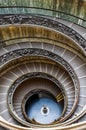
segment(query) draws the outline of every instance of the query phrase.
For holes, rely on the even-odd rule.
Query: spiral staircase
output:
[[[8,0],[0,2],[0,126],[0,130],[32,130],[36,129],[67,130],[86,130],[86,15],[86,11],[82,14],[76,15],[62,11],[57,11],[57,7],[61,6],[59,0],[42,1],[42,0],[34,2],[36,1],[25,0],[24,2],[19,0],[19,4],[16,0],[12,1]],[[58,103],[58,108],[62,108],[62,113],[53,122],[49,123],[41,124],[39,120],[37,123],[35,116],[37,112],[35,109],[34,119],[30,119],[30,118],[27,114],[25,107],[27,102],[29,101],[31,107],[31,101],[35,100],[36,96],[40,99],[42,97],[47,97],[50,99],[54,99],[50,97],[54,97],[56,103]],[[41,115],[47,118],[51,111],[48,107],[43,106],[41,109]],[[82,0],[83,4],[79,3],[78,0],[76,4],[80,4],[82,5],[80,9],[86,7],[86,2]],[[51,110],[54,110],[54,106],[51,104]],[[71,8],[75,5],[71,2]],[[62,1],[66,4],[66,0]],[[32,98],[34,100],[29,100]],[[46,110],[44,112],[44,107]]]

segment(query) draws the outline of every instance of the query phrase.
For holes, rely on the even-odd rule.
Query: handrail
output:
[[[50,9],[37,7],[22,6],[0,6],[0,9],[5,9],[3,8],[10,9],[16,8],[23,9],[21,8],[25,9],[31,9],[31,11],[29,10],[30,12],[27,11],[27,12],[22,11],[24,12],[21,11],[21,15],[23,12],[23,14],[27,14],[31,13],[29,14],[34,13],[36,14],[48,16],[61,19],[69,21],[84,27],[86,27],[86,19],[83,19],[77,16],[70,14],[66,13],[62,11]],[[13,13],[15,12],[12,13],[11,11],[11,14],[18,14],[18,12]],[[34,12],[34,8],[36,10],[42,10],[37,12],[35,10]],[[7,14],[8,14],[8,12],[4,13]],[[42,11],[46,11],[46,13],[44,12]],[[3,13],[5,12],[1,13],[1,14],[5,14]],[[50,12],[52,13],[49,13]]]
[[[40,130],[45,130],[45,128],[29,128],[16,125],[14,125],[11,123],[9,123],[0,116],[0,125],[3,127],[13,130],[37,130],[35,129]],[[47,130],[81,130],[79,129],[84,130],[85,130],[86,126],[86,120],[85,122],[77,123],[76,123],[72,125],[61,127],[47,128]]]

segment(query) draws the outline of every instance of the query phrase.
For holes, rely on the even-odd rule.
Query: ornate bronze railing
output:
[[[86,28],[86,20],[84,19],[71,14],[66,13],[61,11],[51,9],[36,7],[22,6],[0,6],[0,14],[3,14],[1,15],[6,14],[30,14],[45,15],[46,16],[60,19],[72,22],[73,23],[77,24]]]

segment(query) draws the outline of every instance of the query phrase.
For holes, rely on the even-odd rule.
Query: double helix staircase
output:
[[[9,22],[6,17],[2,16],[7,20],[4,25],[0,24],[0,30],[3,26],[5,28],[9,28],[10,34],[6,34],[4,37],[5,31],[2,30],[3,39],[0,44],[0,109],[1,125],[0,130],[13,129],[11,130],[19,129],[17,130],[36,129],[44,129],[42,128],[61,130],[66,129],[73,130],[71,129],[85,128],[86,124],[86,28],[78,25],[71,21],[63,20],[58,18],[47,16],[42,16],[33,14],[28,17],[28,22],[24,21],[27,17],[23,15],[17,16],[13,15],[9,16],[13,18],[14,21]],[[50,76],[56,80],[62,88],[61,88],[65,94],[64,102],[66,102],[65,113],[57,123],[49,126],[42,126],[34,124],[28,123],[23,114],[21,105],[25,95],[34,89],[41,89],[46,90],[52,93],[56,97],[58,101],[62,101],[64,97],[57,96],[61,94],[60,93],[57,88],[52,86],[54,85],[47,82],[43,82],[43,80],[36,81],[36,84],[30,81],[26,81],[24,84],[24,77],[34,73],[41,74],[39,73]],[[58,34],[58,41],[53,39],[49,39],[48,33],[42,36],[42,31],[39,32],[42,37],[39,37],[39,34],[33,27],[37,29],[38,28],[46,29],[46,31],[51,31],[56,39]],[[32,32],[30,29],[30,34],[35,33],[32,37],[28,37],[25,35],[27,31],[27,28],[32,28]],[[19,36],[13,28],[19,26],[24,27],[25,25],[26,30],[21,30],[23,29],[19,27]],[[38,19],[37,23],[34,23],[34,20],[30,21],[34,15]],[[52,28],[49,23],[48,27],[47,21],[53,22]],[[55,28],[56,24],[61,27],[61,29]],[[44,23],[40,24],[43,18],[45,18]],[[19,17],[22,19],[17,19]],[[38,37],[34,37],[34,35],[37,36]],[[66,39],[66,42],[63,40]],[[39,20],[41,17],[41,21]],[[71,35],[75,35],[75,37]],[[74,126],[71,125],[74,124]],[[68,30],[68,35],[67,33]]]
[[[0,106],[0,111],[1,117],[2,117],[10,123],[20,125],[10,114],[8,108],[7,101],[7,97],[9,88],[13,83],[16,80],[23,75],[28,74],[26,73],[39,72],[46,73],[53,76],[54,77],[64,86],[68,99],[68,104],[65,116],[71,111],[74,102],[75,96],[75,90],[74,85],[72,81],[70,76],[67,71],[60,67],[56,65],[52,65],[52,64],[32,61],[30,64],[30,62],[22,63],[5,72],[0,78],[0,101],[1,99]],[[52,46],[51,49],[52,52],[59,55],[67,61],[72,67],[76,73],[80,84],[80,90],[79,99],[76,110],[75,109],[73,116],[72,114],[72,118],[73,118],[80,113],[85,106],[86,102],[86,93],[85,89],[86,77],[86,73],[85,69],[86,67],[86,63],[79,57],[68,50],[64,49],[64,48],[53,45],[50,46]],[[21,88],[18,88],[18,92],[17,90],[14,96],[13,103],[13,105],[14,109],[18,116],[23,120],[25,120],[22,114],[21,108],[21,104],[23,97],[31,88],[23,86],[21,90]],[[17,44],[5,47],[2,49],[4,50],[2,54],[4,55],[9,52],[20,49],[25,48],[23,47],[28,48],[31,46],[31,48],[35,48],[35,44],[34,43],[30,43],[30,46],[29,43],[17,43]],[[36,43],[36,48],[39,48],[39,44],[40,44],[40,49],[42,49],[50,51],[49,44],[46,43]],[[45,84],[45,88],[44,89],[50,90],[57,94],[56,92],[56,88],[54,91],[52,87],[52,86],[48,88],[47,86],[49,85]],[[77,121],[80,122],[85,120],[85,116],[82,118]]]

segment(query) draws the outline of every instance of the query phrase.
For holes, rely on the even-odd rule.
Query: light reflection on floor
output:
[[[61,104],[56,102],[56,101],[51,98],[41,97],[41,98],[33,100],[31,104],[31,101],[30,104],[27,105],[27,107],[26,112],[29,118],[29,119],[34,120],[39,123],[44,124],[49,124],[53,122],[59,118],[61,116],[63,109]],[[45,112],[43,111],[44,109],[45,106],[47,109],[47,111]]]

